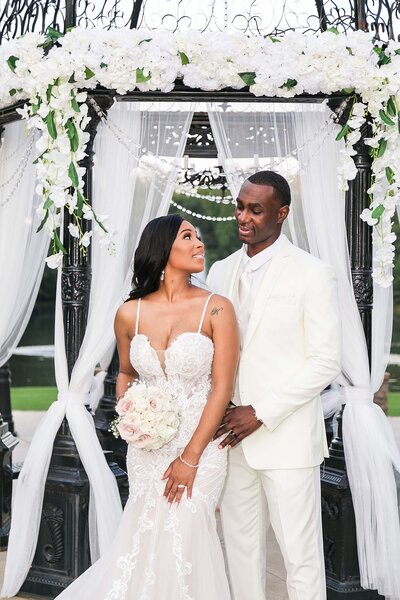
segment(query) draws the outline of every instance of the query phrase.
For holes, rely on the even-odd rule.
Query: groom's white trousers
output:
[[[287,573],[287,587],[290,600],[326,600],[326,593],[321,518],[320,477],[320,467],[278,470],[255,470],[248,466],[240,445],[230,450],[228,472],[221,503],[221,519],[233,600],[265,600],[267,559],[266,554],[266,536],[269,523],[272,526],[283,556]]]

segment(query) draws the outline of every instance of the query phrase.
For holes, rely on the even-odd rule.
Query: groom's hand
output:
[[[254,432],[262,425],[261,421],[257,419],[253,406],[249,405],[247,406],[240,406],[232,408],[228,408],[220,426],[216,433],[215,438],[227,434],[225,438],[219,443],[219,448],[223,448],[226,446],[233,447],[240,443],[243,439]]]

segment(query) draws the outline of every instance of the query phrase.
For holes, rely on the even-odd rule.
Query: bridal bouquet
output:
[[[113,421],[111,429],[115,436],[120,437],[137,448],[143,448],[149,450],[159,449],[175,437],[179,426],[179,416],[171,396],[157,386],[148,386],[141,382],[135,380],[116,405],[116,411],[119,416]]]

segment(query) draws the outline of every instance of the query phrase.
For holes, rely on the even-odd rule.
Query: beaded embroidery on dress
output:
[[[163,496],[165,485],[161,477],[171,462],[178,456],[190,439],[198,423],[210,390],[212,365],[214,350],[213,341],[201,333],[204,317],[211,294],[207,299],[197,332],[186,332],[179,335],[165,351],[163,365],[146,336],[138,333],[140,299],[138,303],[136,334],[131,343],[131,363],[143,381],[163,387],[176,398],[180,415],[180,427],[175,438],[158,450],[149,451],[128,445],[127,462],[130,492],[116,537],[108,553],[98,561],[56,598],[60,600],[193,600],[231,600],[222,552],[216,529],[215,509],[224,484],[227,462],[226,450],[218,450],[218,441],[210,442],[203,453],[194,483],[192,499],[188,500],[185,493],[179,505],[168,505]]]

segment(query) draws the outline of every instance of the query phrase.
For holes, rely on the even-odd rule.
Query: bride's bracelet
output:
[[[187,466],[193,468],[197,468],[199,467],[199,463],[195,465],[191,464],[184,459],[181,454],[179,457],[180,461]]]

